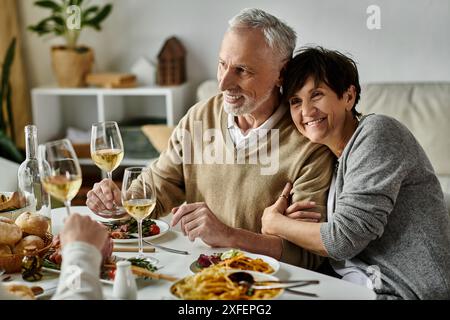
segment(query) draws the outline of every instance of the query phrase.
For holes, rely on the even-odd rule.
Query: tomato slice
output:
[[[156,235],[160,233],[160,229],[158,225],[154,224],[153,223],[150,227],[149,231],[150,235]]]
[[[115,268],[111,268],[108,272],[108,278],[112,280],[116,279],[115,278],[116,269]]]

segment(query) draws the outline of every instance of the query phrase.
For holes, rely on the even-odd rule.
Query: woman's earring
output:
[[[279,91],[282,96],[283,94],[283,86],[280,86],[280,87]]]

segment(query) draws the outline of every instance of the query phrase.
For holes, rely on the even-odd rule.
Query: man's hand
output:
[[[186,204],[173,209],[172,211],[174,215],[171,222],[172,227],[176,225],[180,221],[180,226],[183,233],[188,236],[190,241],[194,241],[197,237],[207,244],[212,247],[226,247],[230,246],[230,235],[232,228],[220,222],[206,204],[202,202],[203,203],[198,203]]]
[[[84,242],[90,244],[94,246],[100,251],[104,248],[109,238],[108,232],[106,227],[100,223],[93,220],[89,216],[84,216],[74,213],[69,216],[66,220],[62,231],[60,234],[61,244],[63,247],[68,244],[74,242],[79,241]]]
[[[104,211],[113,209],[115,203],[116,204],[121,205],[121,194],[120,190],[117,186],[113,181],[108,179],[104,179],[99,183],[95,183],[92,190],[87,193],[87,199],[86,204],[92,211],[96,213]]]

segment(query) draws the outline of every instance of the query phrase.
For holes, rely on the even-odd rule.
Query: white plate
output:
[[[276,277],[272,275],[253,271],[245,271],[253,275],[255,281],[278,281],[280,280]],[[172,293],[172,289],[176,284],[182,282],[188,277],[184,277],[186,278],[181,279],[173,284],[170,288],[169,291],[171,295],[171,297],[175,299],[176,300],[182,300],[179,297]],[[284,292],[284,289],[281,289],[279,293],[275,296],[270,299],[276,299],[280,297]],[[240,271],[240,270],[235,269],[231,269],[227,272],[232,273]]]
[[[244,254],[249,257],[253,259],[261,258],[259,259],[261,259],[270,265],[274,271],[270,273],[272,275],[277,273],[280,267],[280,266],[279,262],[275,259],[271,257],[263,255],[256,254],[250,253],[245,252]]]
[[[279,270],[280,266],[279,262],[275,259],[271,257],[263,255],[255,254],[243,251],[244,255],[246,256],[253,259],[257,259],[259,258],[270,265],[274,271],[268,274],[272,275],[276,273]],[[190,266],[190,270],[194,273],[196,273],[202,270],[197,267],[196,263],[196,259]]]
[[[54,273],[59,275],[61,272],[60,270],[46,267],[42,267],[42,270],[49,272]],[[100,282],[101,282],[105,284],[113,285],[114,284],[114,280],[109,280],[100,278]],[[156,259],[158,262],[154,264],[153,264],[157,271],[163,267],[163,265],[161,265],[158,259]],[[122,260],[126,260],[126,259],[115,256],[114,257],[116,261]],[[135,279],[143,279],[138,277]]]
[[[167,223],[161,220],[153,220],[160,229],[160,233],[156,235],[146,237],[142,238],[145,240],[149,240],[149,241],[160,237],[169,231],[170,227]],[[130,239],[113,239],[114,243],[134,243],[138,242],[138,238],[134,238]],[[131,234],[137,237],[139,235],[137,234]]]
[[[83,206],[75,206],[71,208],[71,213],[78,213],[82,215],[88,215],[93,219],[100,222],[106,222],[117,221],[121,219],[108,219],[98,216],[87,207]],[[52,220],[53,230],[60,230],[63,224],[63,220],[66,215],[66,208],[58,208],[52,210]],[[160,233],[153,236],[145,237],[142,239],[148,240],[152,240],[160,237],[166,233],[170,230],[170,226],[164,221],[160,220],[152,220],[158,225],[160,229]],[[137,243],[139,239],[114,239],[114,243]]]

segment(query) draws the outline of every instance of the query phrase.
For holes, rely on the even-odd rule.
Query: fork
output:
[[[303,296],[314,297],[318,297],[318,295],[313,293],[311,293],[300,291],[295,290],[290,288],[286,288],[285,290],[290,293],[293,294],[301,295]]]

